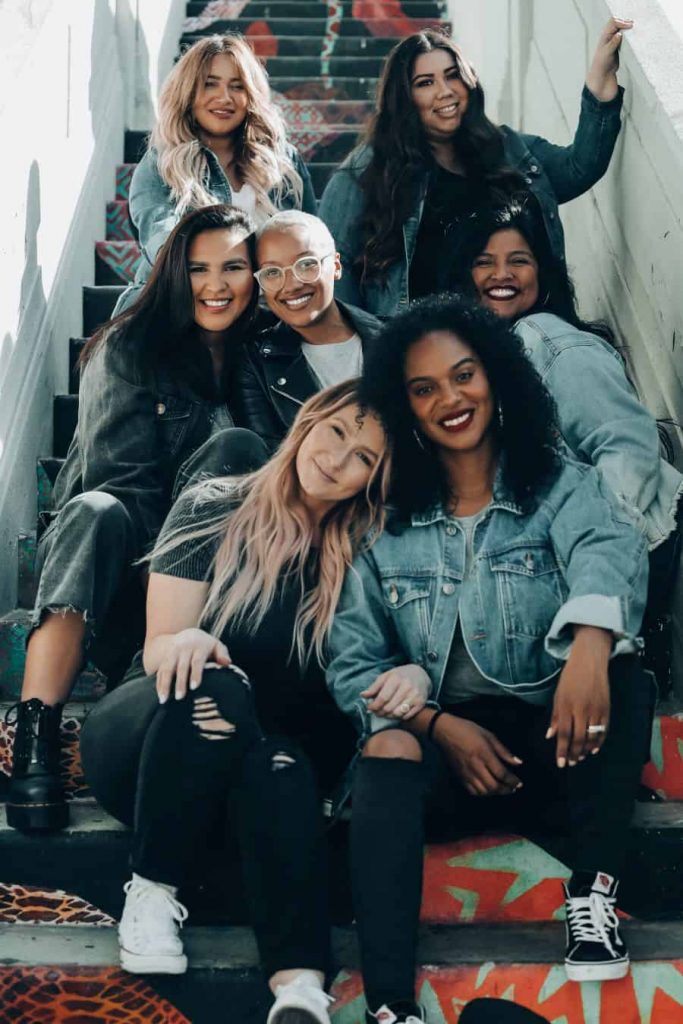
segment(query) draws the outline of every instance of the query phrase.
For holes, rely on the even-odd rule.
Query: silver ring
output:
[[[587,728],[587,732],[589,735],[593,735],[606,733],[607,729],[606,725],[600,724],[595,725],[589,725]]]
[[[403,701],[396,709],[397,713],[402,716],[406,715],[411,709],[411,704],[407,701]]]

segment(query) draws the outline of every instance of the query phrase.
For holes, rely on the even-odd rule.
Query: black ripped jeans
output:
[[[225,815],[234,827],[241,850],[246,894],[263,966],[268,976],[280,970],[302,967],[328,972],[330,931],[327,901],[326,849],[317,780],[311,761],[291,739],[264,736],[257,720],[251,689],[241,676],[230,669],[206,669],[199,689],[180,701],[158,702],[154,676],[134,678],[103,698],[88,717],[82,730],[81,751],[85,776],[99,802],[115,817],[134,828],[131,864],[135,872],[154,881],[177,885],[184,881],[197,849],[202,847],[217,815]]]

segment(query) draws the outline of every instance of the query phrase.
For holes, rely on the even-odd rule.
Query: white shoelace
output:
[[[140,882],[136,879],[131,879],[123,885],[124,892],[128,895],[134,887],[134,897],[140,898],[144,898],[149,895],[162,899],[168,903],[171,913],[172,918],[182,927],[183,922],[188,918],[188,909],[179,901],[165,888],[152,882],[145,884]]]
[[[613,957],[618,955],[611,942],[608,929],[618,927],[618,918],[615,911],[616,900],[592,891],[589,897],[570,897],[567,906],[567,916],[572,930],[572,934],[577,941],[600,942],[607,948]]]

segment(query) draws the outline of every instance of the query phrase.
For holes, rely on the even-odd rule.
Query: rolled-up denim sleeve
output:
[[[614,636],[613,656],[635,652],[640,648],[639,635],[646,602],[648,574],[647,544],[645,538],[620,509],[608,488],[593,467],[581,468],[582,478],[572,493],[562,504],[552,522],[550,534],[556,557],[563,570],[569,590],[567,598],[556,614],[545,640],[546,651],[554,657],[565,660],[569,655],[573,641],[573,626],[590,625],[610,631]]]
[[[171,191],[161,178],[157,167],[156,156],[153,150],[148,150],[134,171],[130,187],[129,204],[130,217],[138,232],[140,248],[149,263],[153,264],[160,249],[179,220],[175,212],[175,204],[171,196]]]
[[[529,149],[542,166],[552,186],[558,203],[562,204],[578,197],[593,187],[607,171],[621,126],[621,112],[623,101],[623,90],[620,86],[616,99],[606,102],[599,101],[584,85],[579,119],[573,142],[567,146],[556,145],[539,136],[523,135],[523,139]]]
[[[329,654],[326,672],[327,684],[339,708],[353,717],[362,732],[385,728],[393,723],[386,719],[379,719],[367,712],[364,699],[360,695],[384,672],[405,663],[406,659],[393,626],[388,617],[379,579],[371,552],[365,552],[356,558],[353,565],[347,572],[329,639]]]

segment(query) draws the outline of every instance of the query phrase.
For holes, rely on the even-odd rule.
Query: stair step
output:
[[[84,338],[70,338],[69,347],[69,380],[70,394],[78,395],[80,380],[80,371],[78,363],[81,353],[85,344],[88,339]]]
[[[337,37],[381,37],[402,38],[427,28],[436,28],[449,35],[451,28],[450,22],[443,20],[439,16],[415,18],[411,20],[391,17],[363,20],[342,19]],[[275,16],[267,19],[267,28],[274,37],[309,36],[318,37],[322,41],[327,37],[328,23],[325,18],[280,18]],[[190,39],[218,33],[238,32],[246,36],[262,34],[265,22],[261,19],[248,16],[233,18],[221,18],[213,21],[203,29],[195,28],[191,31],[186,31],[181,38],[182,45]]]
[[[305,19],[311,18],[326,19],[328,15],[328,3],[324,0],[251,0],[242,7],[248,7],[248,17],[271,23],[272,19],[288,18]],[[193,0],[186,7],[187,18],[182,30],[192,30],[197,21],[206,22],[205,28],[211,28],[216,32],[221,31],[221,21],[220,8],[234,6],[230,4],[208,4],[200,0]],[[397,13],[392,17],[404,20],[410,18],[438,18],[447,11],[447,2],[440,3],[433,0],[401,0],[400,4],[384,5],[384,7],[393,6]],[[342,24],[353,19],[360,24],[366,24],[365,19],[359,18],[352,19],[351,10],[352,5],[348,1],[337,5],[344,10]],[[393,16],[387,13],[388,19]],[[380,5],[372,4],[375,8]]]
[[[675,1024],[683,1004],[683,924],[628,922],[622,928],[633,959],[630,974],[623,980],[579,985],[568,981],[561,965],[564,954],[564,927],[557,922],[541,926],[472,926],[422,930],[419,940],[418,963],[417,994],[436,1024],[456,1024],[463,1006],[475,997],[509,998],[554,1021],[589,1021],[593,1024]],[[0,943],[7,954],[0,976],[8,995],[32,992],[41,1008],[42,1020],[63,1019],[59,1009],[75,1002],[75,993],[87,995],[88,1020],[103,1019],[114,1011],[116,1019],[123,1019],[127,1007],[135,1006],[135,1020],[156,1020],[174,1024],[207,1024],[224,1018],[225,1006],[230,1006],[229,1020],[245,1024],[263,1022],[270,1001],[258,969],[258,953],[251,928],[184,927],[183,941],[189,960],[189,971],[184,977],[137,978],[119,971],[117,933],[113,926],[0,924]],[[334,1024],[358,1024],[365,1014],[355,929],[338,927],[332,930],[332,957],[335,976],[331,990],[336,1002],[330,1011]]]
[[[0,617],[0,700],[11,703],[20,699],[24,667],[26,642],[30,632],[31,612],[27,609],[16,609]],[[74,700],[94,700],[103,695],[106,687],[102,676],[91,667],[79,675],[72,696]]]
[[[562,885],[569,872],[561,860],[547,850],[561,847],[561,840],[547,836],[543,847],[519,836],[488,834],[428,846],[426,852],[421,920],[430,924],[544,922],[562,917]],[[129,833],[90,798],[71,799],[71,824],[67,830],[37,839],[8,829],[0,804],[0,841],[3,847],[3,876],[15,883],[72,891],[115,917],[120,914],[122,899],[121,887],[126,878]],[[683,867],[679,856],[683,831],[683,804],[638,804],[632,830],[630,855],[621,880],[620,905],[627,913],[643,919],[679,919],[683,913]],[[240,871],[237,849],[207,845],[198,856],[194,876],[183,889],[182,899],[187,902],[197,923],[244,923],[247,919],[241,886],[234,885]],[[352,920],[348,871],[347,828],[344,822],[329,833],[332,916],[338,924]],[[98,865],[97,873],[83,869],[87,863]],[[72,741],[76,742],[77,729],[70,725]],[[79,797],[80,792],[74,784],[71,794]]]
[[[73,394],[56,395],[53,400],[53,453],[56,458],[65,458],[77,425],[78,415],[78,396]]]
[[[338,100],[374,100],[376,94],[377,78],[362,78],[358,77],[306,80],[299,76],[294,77],[276,77],[270,79],[270,86],[276,92],[283,94],[290,99],[312,99],[323,100],[327,98]]]
[[[18,552],[17,593],[17,603],[19,608],[33,608],[35,593],[34,571],[36,552],[36,537],[35,532],[19,535],[17,548]]]
[[[107,203],[106,212],[106,241],[137,241],[137,234],[129,216],[128,204],[127,200],[116,199]]]
[[[270,78],[298,75],[301,79],[317,78],[323,74],[341,77],[379,78],[385,59],[380,56],[332,56],[325,58],[324,68],[321,56],[310,57],[302,56],[277,56],[263,58],[263,62]],[[184,48],[190,47],[200,36],[184,36],[182,42]]]
[[[272,56],[288,57],[295,56],[320,57],[325,44],[312,36],[297,35],[276,37],[269,34],[258,35],[251,33],[247,40],[257,56],[266,58]],[[378,37],[349,36],[334,39],[332,54],[337,57],[350,56],[376,56],[385,57],[400,40],[400,37]]]
[[[37,475],[37,508],[38,514],[51,511],[53,507],[53,500],[52,496],[54,483],[58,473],[64,463],[64,459],[60,458],[49,457],[38,460],[36,469]]]
[[[149,137],[149,131],[126,130],[124,136],[124,164],[135,164],[141,159],[146,150]]]
[[[374,105],[368,100],[337,101],[333,99],[291,100],[274,93],[273,97],[286,120],[288,128],[303,128],[312,125],[332,124],[339,125],[356,125],[361,127],[374,112]]]
[[[141,261],[141,254],[137,242],[131,241],[100,241],[95,244],[95,285],[108,285],[126,284],[133,281],[138,267]]]
[[[115,179],[115,199],[128,201],[130,189],[130,182],[137,163],[135,161],[117,165]]]
[[[82,291],[83,297],[83,336],[88,337],[93,335],[99,326],[108,321],[118,298],[124,289],[124,285],[120,283],[115,285],[106,285],[84,286]]]

